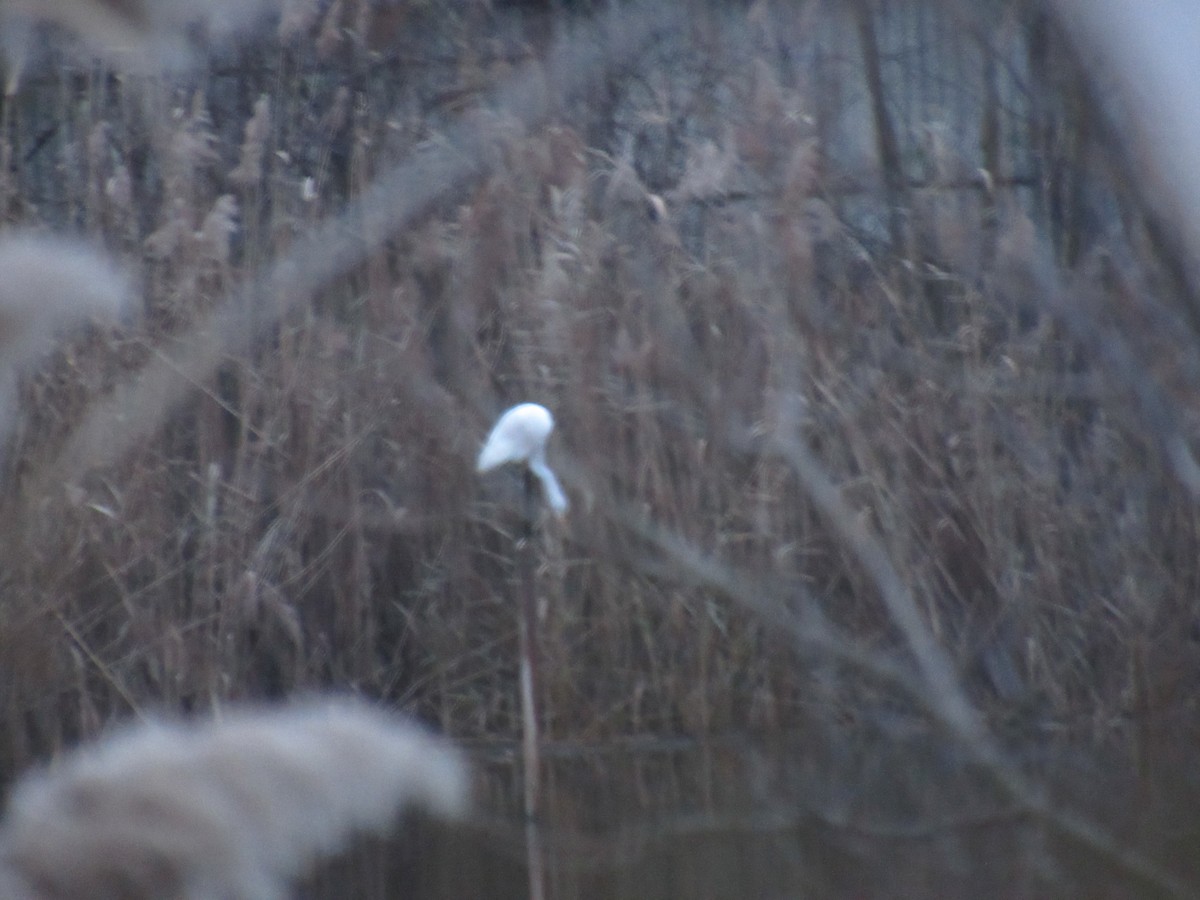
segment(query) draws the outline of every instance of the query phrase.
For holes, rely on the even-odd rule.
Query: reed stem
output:
[[[544,864],[539,829],[540,805],[540,740],[537,702],[538,678],[536,563],[536,523],[539,509],[540,487],[533,473],[527,468],[524,472],[524,505],[521,535],[517,543],[517,561],[520,579],[519,669],[523,735],[524,809],[526,820],[527,856],[531,900],[541,900],[545,896],[544,879]]]

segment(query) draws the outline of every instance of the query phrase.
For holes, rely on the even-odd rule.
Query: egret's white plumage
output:
[[[545,446],[554,427],[553,415],[544,406],[534,403],[522,403],[511,408],[501,415],[492,429],[478,457],[477,471],[481,473],[509,463],[524,463],[541,483],[548,503],[557,515],[563,515],[568,507],[568,500],[557,479],[545,461]]]
[[[479,456],[477,467],[479,472],[485,472],[509,462],[525,462],[536,454],[543,454],[546,443],[554,427],[554,419],[548,409],[537,403],[522,403],[511,408],[501,415],[492,429]]]

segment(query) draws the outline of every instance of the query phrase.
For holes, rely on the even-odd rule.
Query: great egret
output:
[[[521,537],[516,543],[517,568],[520,574],[519,679],[522,727],[522,756],[524,764],[524,803],[526,818],[527,859],[531,900],[541,900],[545,895],[545,869],[538,823],[540,809],[540,743],[537,704],[538,684],[536,556],[533,485],[529,473],[541,483],[544,497],[556,515],[564,516],[569,501],[545,460],[545,447],[554,427],[553,415],[545,407],[535,403],[522,403],[505,411],[494,425],[478,457],[477,471],[482,473],[509,463],[525,464],[528,473],[525,477],[525,511]]]
[[[568,510],[568,500],[557,479],[545,461],[545,446],[554,426],[553,416],[545,406],[534,403],[521,403],[504,412],[493,427],[478,457],[477,472],[482,473],[509,463],[524,463],[530,471],[541,483],[545,497],[555,514],[561,517]]]

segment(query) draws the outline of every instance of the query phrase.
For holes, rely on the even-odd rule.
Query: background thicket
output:
[[[89,59],[67,32],[38,26],[39,53],[11,73],[0,119],[0,214],[5,224],[87,235],[132,273],[144,302],[134,319],[66,344],[21,386],[22,419],[8,440],[0,572],[0,768],[7,776],[144,709],[208,710],[227,702],[336,687],[410,709],[474,747],[486,775],[478,835],[441,838],[448,859],[496,855],[495,869],[426,862],[414,890],[470,892],[457,877],[520,885],[511,765],[518,733],[514,540],[521,527],[518,474],[474,475],[474,457],[496,413],[524,399],[550,406],[559,422],[550,454],[574,502],[569,518],[538,529],[541,671],[556,895],[737,896],[739,890],[1031,896],[1127,891],[1200,877],[1194,852],[1200,560],[1189,448],[1197,425],[1198,321],[1180,243],[1142,189],[1122,110],[1050,12],[1029,2],[668,4],[660,7],[339,1],[290,4],[226,45],[192,32],[189,64],[167,74]],[[394,855],[369,847],[313,882],[314,896],[392,896]],[[1104,832],[1099,839],[1050,814],[1061,807]],[[1043,788],[1037,804],[1006,772]]]

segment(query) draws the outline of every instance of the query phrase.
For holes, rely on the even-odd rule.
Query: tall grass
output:
[[[543,736],[569,745],[630,735],[815,734],[831,748],[909,729],[936,734],[953,765],[981,757],[1025,778],[1052,757],[1116,760],[1103,777],[1121,787],[1168,774],[1191,733],[1189,699],[1196,676],[1196,518],[1168,451],[1191,441],[1197,356],[1194,330],[1110,137],[1083,128],[1100,114],[1061,32],[1014,7],[997,39],[978,44],[979,71],[1004,72],[1015,35],[1028,36],[1029,119],[999,118],[1000,95],[982,91],[976,134],[948,136],[920,105],[894,127],[928,139],[897,158],[857,131],[858,59],[830,51],[889,38],[886,16],[872,32],[817,6],[691,7],[688,20],[623,13],[558,19],[475,8],[338,4],[318,10],[291,3],[276,38],[258,35],[166,83],[89,68],[28,71],[3,111],[6,221],[83,229],[101,238],[144,288],[145,314],[125,331],[71,343],[25,383],[6,499],[0,758],[11,773],[151,703],[191,710],[333,684],[408,706],[460,738],[513,741],[520,732],[510,548],[519,481],[478,484],[472,466],[495,409],[532,397],[554,409],[561,441],[551,458],[573,499],[571,516],[538,536]],[[1045,182],[1020,168],[1024,140],[1065,149]],[[1065,195],[1108,219],[1063,239]],[[964,163],[978,143],[993,148],[980,177]],[[1049,74],[1037,39],[1059,49]]]

